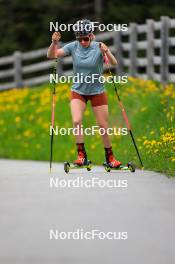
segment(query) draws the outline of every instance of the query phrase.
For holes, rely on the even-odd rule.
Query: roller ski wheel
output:
[[[113,167],[109,164],[106,162],[104,162],[103,165],[106,171],[109,172],[112,170],[119,170],[119,171],[121,170],[128,171],[128,170],[132,172],[135,172],[135,167],[133,163],[132,162],[128,162],[128,164],[126,166],[122,165],[121,165],[118,167]]]
[[[70,166],[69,162],[64,162],[64,170],[67,174],[68,172],[69,174]]]
[[[92,167],[92,162],[89,160],[88,159],[87,171],[91,171]]]
[[[128,169],[132,172],[135,172],[135,166],[132,162],[128,162],[127,167],[128,165]]]
[[[64,162],[64,170],[66,173],[70,173],[68,172],[72,169],[80,169],[85,168],[88,170],[86,171],[91,171],[92,167],[92,163],[89,159],[86,164],[82,165],[75,164],[71,164],[68,162]]]

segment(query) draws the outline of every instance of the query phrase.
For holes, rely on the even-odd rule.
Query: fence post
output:
[[[148,79],[152,79],[153,81],[154,77],[154,21],[152,19],[148,19],[147,22],[147,44],[148,42],[147,47],[147,69],[146,67],[147,77]]]
[[[161,80],[164,85],[169,81],[169,32],[170,24],[169,17],[163,16],[161,18]]]
[[[57,72],[59,77],[61,77],[63,73],[63,58],[60,57],[58,60],[57,67]]]
[[[130,55],[130,75],[136,77],[137,75],[137,24],[135,23],[130,23],[130,42],[131,46]]]
[[[22,53],[18,51],[17,51],[15,52],[14,53],[14,78],[15,86],[18,87],[23,87],[22,72]]]
[[[124,70],[123,68],[124,64],[123,65],[122,49],[122,38],[121,31],[118,31],[114,36],[113,42],[114,41],[115,52],[115,56],[117,60],[118,63],[115,69],[116,74],[121,75],[122,75]]]

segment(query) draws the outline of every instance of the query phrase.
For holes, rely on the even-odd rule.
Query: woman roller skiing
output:
[[[94,41],[94,36],[92,28],[92,24],[89,20],[85,19],[83,20],[79,20],[76,24],[76,30],[74,30],[76,40],[67,44],[63,48],[58,48],[58,43],[61,37],[60,32],[54,32],[52,36],[52,42],[48,50],[47,57],[50,58],[55,58],[64,56],[71,55],[73,60],[73,65],[74,75],[93,76],[91,75],[95,74],[100,77],[103,73],[103,53],[105,53],[111,65],[116,65],[117,61],[107,46],[103,43],[98,42]],[[86,104],[89,99],[98,125],[106,130],[108,127],[108,107],[107,96],[104,90],[104,86],[99,80],[95,79],[95,81],[90,83],[79,83],[74,83],[71,89],[71,98],[70,103],[72,119],[74,127],[81,127],[82,123],[83,115],[86,108]],[[106,163],[112,168],[117,168],[121,166],[121,162],[117,160],[114,156],[109,136],[106,132],[102,137],[105,153]],[[83,166],[87,164],[88,160],[84,143],[84,136],[80,133],[76,137],[76,143],[77,147],[78,157],[74,162],[75,165]]]

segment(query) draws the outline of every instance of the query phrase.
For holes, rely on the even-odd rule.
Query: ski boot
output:
[[[125,166],[123,166],[121,162],[115,159],[115,158],[112,151],[112,147],[108,148],[105,148],[105,154],[106,160],[103,164],[104,167],[107,172],[110,172],[112,170],[130,170],[131,172],[135,172],[135,167],[133,163],[131,162],[130,162]]]
[[[67,174],[68,173],[70,169],[78,169],[85,168],[88,170],[86,171],[91,171],[92,166],[91,161],[87,159],[87,155],[84,149],[80,149],[82,150],[78,150],[78,158],[73,162],[75,163],[71,164],[68,162],[64,162],[64,170]]]

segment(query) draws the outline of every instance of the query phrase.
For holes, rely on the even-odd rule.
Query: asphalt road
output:
[[[0,160],[0,264],[7,264],[53,264],[107,264],[175,264],[175,179],[170,179],[163,175],[147,171],[125,172],[114,172],[108,173],[101,167],[94,167],[90,173],[85,170],[71,171],[68,175],[64,173],[63,164],[53,164],[54,171],[51,175],[48,170],[49,164],[44,162]],[[96,236],[94,240],[80,239],[61,239],[55,235],[60,232],[68,237],[68,232],[74,232],[80,229],[83,234],[88,231],[99,230],[106,234],[110,232],[127,235],[127,239],[100,239]],[[88,179],[91,184],[95,178],[96,183],[95,187],[88,188],[68,187],[68,182],[80,180],[83,185]],[[100,187],[96,185],[100,179],[100,184],[115,183],[116,187]],[[60,183],[62,187],[50,186],[51,179]],[[50,239],[51,231],[55,236]]]

